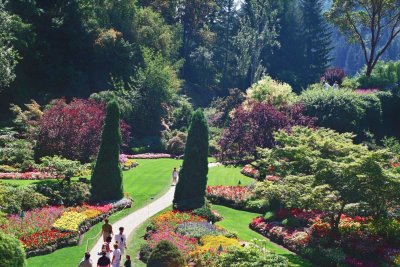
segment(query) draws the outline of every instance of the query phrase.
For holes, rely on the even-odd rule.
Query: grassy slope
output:
[[[209,168],[208,179],[208,185],[212,186],[221,185],[229,185],[231,186],[238,185],[239,180],[240,181],[242,185],[247,185],[251,183],[255,182],[255,180],[251,178],[245,176],[240,173],[241,168],[237,167],[217,166],[219,167],[215,167]]]
[[[224,219],[216,224],[226,229],[233,232],[237,233],[239,238],[245,241],[249,241],[252,239],[264,239],[264,237],[256,232],[251,230],[248,226],[252,219],[260,215],[260,214],[237,210],[222,206],[217,205],[213,205],[213,209],[215,209]],[[309,267],[314,266],[305,260],[298,256],[293,254],[284,248],[281,247],[272,242],[267,244],[267,249],[274,252],[287,258],[293,266]]]
[[[120,219],[130,213],[142,207],[152,200],[149,198],[158,196],[166,192],[170,186],[171,180],[171,175],[173,167],[179,167],[181,161],[169,159],[160,159],[156,160],[138,160],[139,166],[124,173],[124,177],[123,181],[124,185],[124,191],[134,198],[134,206],[131,208],[110,217],[111,223]],[[95,237],[100,232],[101,224],[97,224],[89,231],[84,234],[83,241],[81,245],[58,250],[53,253],[47,255],[30,258],[28,260],[28,267],[50,267],[54,266],[61,267],[66,267],[77,266],[86,249],[87,240],[92,237]],[[96,238],[90,240],[89,245],[90,249],[98,239]],[[97,255],[92,255],[93,259],[97,259]]]

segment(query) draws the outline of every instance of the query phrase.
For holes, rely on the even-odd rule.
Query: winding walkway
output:
[[[163,195],[157,199],[147,205],[136,211],[130,214],[118,221],[113,223],[113,229],[116,234],[119,227],[123,226],[125,235],[128,237],[132,234],[134,230],[149,218],[161,211],[172,205],[175,190],[175,186],[171,186],[171,188]],[[101,250],[103,242],[102,236],[100,236],[97,242],[91,250],[90,253],[91,257],[94,262],[97,262],[98,257],[97,255]],[[209,168],[219,166],[219,163],[209,163]]]
[[[172,204],[173,199],[174,195],[175,187],[171,187],[164,195],[152,202],[140,209],[130,214],[118,221],[113,223],[113,227],[114,233],[118,233],[118,228],[122,226],[124,227],[124,232],[127,237],[129,237],[135,229],[149,218],[168,207]],[[97,253],[101,251],[102,243],[103,245],[103,239],[101,235],[99,239],[90,252],[92,256],[92,260],[97,261],[97,257],[98,259]]]

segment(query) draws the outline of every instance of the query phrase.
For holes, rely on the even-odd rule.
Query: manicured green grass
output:
[[[252,239],[266,239],[263,236],[251,230],[248,226],[252,219],[260,215],[260,214],[237,210],[222,206],[217,205],[213,205],[212,208],[218,212],[224,219],[216,224],[228,230],[236,233],[241,240],[248,241]],[[274,252],[287,258],[293,266],[304,267],[309,267],[313,266],[312,264],[298,256],[272,242],[267,244],[267,249]]]
[[[0,180],[0,183],[3,184],[7,184],[19,186],[25,186],[36,183],[41,180]]]
[[[215,167],[209,168],[208,177],[208,185],[210,186],[223,185],[229,185],[231,186],[238,185],[239,181],[241,185],[247,185],[251,183],[255,182],[255,180],[251,178],[247,177],[240,173],[241,169],[240,167],[224,166],[219,166]]]
[[[167,191],[170,187],[172,180],[171,175],[173,167],[179,167],[182,161],[170,159],[158,159],[156,160],[138,160],[139,166],[124,173],[123,181],[124,187],[124,192],[126,192],[134,199],[134,203],[133,207],[118,213],[110,217],[110,222],[112,223],[122,218],[132,212],[144,206],[151,201],[151,197],[158,197]],[[77,266],[85,251],[87,242],[89,241],[88,250],[97,242],[102,223],[96,225],[90,230],[84,234],[83,240],[80,245],[58,250],[53,253],[42,256],[33,257],[28,259],[28,267],[50,267],[54,266],[61,267],[66,267]],[[98,255],[92,255],[93,261],[97,261]]]

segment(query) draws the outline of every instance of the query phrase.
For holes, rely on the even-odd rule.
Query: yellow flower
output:
[[[64,230],[74,231],[78,231],[79,229],[79,225],[87,219],[86,215],[84,213],[80,213],[73,211],[69,212],[64,212],[60,218],[56,220],[54,224],[53,223],[53,227]]]

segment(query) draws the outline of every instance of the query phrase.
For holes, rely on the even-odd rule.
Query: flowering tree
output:
[[[99,147],[101,134],[105,115],[105,105],[94,100],[74,99],[69,103],[66,103],[65,99],[56,99],[51,102],[49,108],[45,110],[39,124],[39,130],[36,147],[36,154],[40,157],[50,155],[59,155],[69,159],[79,160],[83,162],[88,162],[92,156],[96,155]],[[125,142],[129,140],[129,127],[124,123],[122,123],[122,130]]]
[[[219,157],[221,161],[231,160],[236,162],[249,160],[253,160],[256,156],[256,147],[267,148],[272,147],[275,143],[273,135],[274,132],[281,129],[290,129],[293,125],[313,126],[314,122],[314,118],[309,117],[302,115],[303,107],[300,105],[284,106],[279,109],[270,104],[266,103],[249,102],[245,105],[241,105],[234,110],[232,119],[228,128],[225,130],[219,143],[221,150]]]

